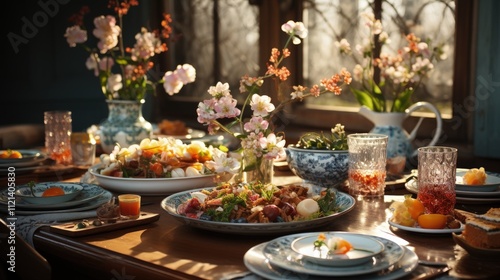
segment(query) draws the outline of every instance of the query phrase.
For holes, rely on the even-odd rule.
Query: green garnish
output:
[[[35,181],[31,181],[27,183],[28,186],[30,190],[31,194],[31,196],[33,196],[34,198],[35,194],[34,196],[34,192],[33,188],[36,186],[36,182]]]
[[[340,124],[336,124],[336,126],[331,129],[331,134],[326,134],[323,132],[318,133],[316,132],[310,132],[303,134],[300,138],[298,142],[295,146],[298,148],[318,150],[348,150],[347,139],[346,132],[345,134],[344,126]]]

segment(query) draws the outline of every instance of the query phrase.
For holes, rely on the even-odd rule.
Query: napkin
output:
[[[27,216],[16,216],[7,218],[6,223],[13,222],[15,223],[16,232],[19,236],[25,240],[33,247],[35,247],[33,241],[33,235],[37,229],[43,226],[49,225],[54,225],[74,220],[81,220],[96,217],[96,210],[94,209],[90,211],[59,213],[42,214]]]

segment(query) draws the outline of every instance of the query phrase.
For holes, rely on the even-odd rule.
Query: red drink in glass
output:
[[[456,201],[456,194],[454,190],[454,186],[450,186],[445,184],[420,184],[417,198],[421,201],[425,209],[425,213],[442,214],[446,215],[452,213],[454,209]]]
[[[350,183],[349,191],[351,195],[374,196],[384,196],[385,185],[386,171],[384,170],[349,170],[349,185]]]

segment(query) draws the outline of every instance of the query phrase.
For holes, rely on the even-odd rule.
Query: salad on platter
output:
[[[191,198],[177,206],[177,214],[191,218],[208,221],[238,223],[271,223],[303,221],[324,217],[342,211],[337,203],[335,190],[322,190],[318,195],[311,195],[310,188],[299,184],[293,184],[282,186],[277,186],[273,184],[251,183],[235,183],[225,182],[210,190],[203,189],[191,193]]]
[[[203,141],[192,141],[188,144],[184,143],[180,140],[169,137],[165,138],[161,137],[153,140],[147,138],[141,141],[140,144],[135,144],[123,149],[117,144],[112,153],[100,155],[101,165],[95,172],[103,175],[126,178],[176,178],[200,176],[218,173],[232,173],[240,167],[235,159],[228,157],[226,153],[219,149],[212,146],[207,146]]]

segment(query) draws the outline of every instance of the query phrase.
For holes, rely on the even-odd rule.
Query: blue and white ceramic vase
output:
[[[143,100],[138,101],[116,100],[106,100],[109,111],[108,118],[100,124],[100,141],[102,148],[105,153],[111,153],[117,143],[118,145],[125,148],[133,144],[139,144],[144,138],[151,138],[153,129],[151,123],[145,120],[142,114],[142,107],[145,101]]]
[[[423,118],[421,118],[410,134],[403,129],[403,122],[413,112],[421,108],[425,108],[433,112],[436,118],[436,129],[432,138],[426,146],[432,146],[436,144],[441,134],[442,128],[442,119],[439,111],[433,104],[426,102],[417,102],[403,112],[376,112],[372,111],[366,106],[361,106],[359,113],[374,123],[374,128],[369,132],[373,133],[386,135],[388,136],[387,153],[387,171],[389,175],[398,175],[402,174],[405,168],[407,159],[413,158],[417,155],[417,151],[414,146],[413,142],[416,137],[417,132]]]

